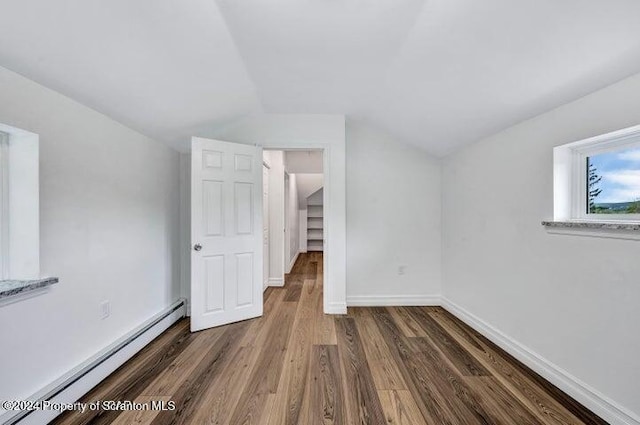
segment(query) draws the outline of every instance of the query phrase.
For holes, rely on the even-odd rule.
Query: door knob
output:
[[[194,245],[193,249],[196,251],[200,251],[202,249],[202,245],[198,243]]]

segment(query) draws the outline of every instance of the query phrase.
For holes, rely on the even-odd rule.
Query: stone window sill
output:
[[[581,236],[607,238],[636,240],[640,240],[640,222],[602,221],[542,221],[542,225],[546,227],[547,233],[554,234]]]
[[[36,290],[50,286],[58,282],[58,278],[54,277],[49,277],[45,278],[28,280],[0,280],[0,299],[6,298]]]

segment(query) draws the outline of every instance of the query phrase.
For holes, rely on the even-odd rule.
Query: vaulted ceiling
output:
[[[190,137],[249,113],[337,113],[369,120],[402,140],[419,146],[436,155],[444,155],[464,145],[622,79],[640,71],[640,0],[372,0],[56,0],[0,0],[0,64],[97,110],[141,132],[184,150]]]

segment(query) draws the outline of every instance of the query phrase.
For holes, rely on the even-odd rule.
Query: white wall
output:
[[[441,290],[441,217],[440,162],[417,148],[401,143],[385,133],[356,120],[347,120],[347,285],[348,304],[422,304],[436,302]],[[398,274],[399,267],[404,267],[404,274]]]
[[[307,203],[307,198],[312,194],[318,190],[323,187],[323,174],[319,173],[296,173],[296,181],[298,190],[298,194],[299,208],[306,209]]]
[[[634,241],[548,234],[540,224],[542,219],[553,219],[553,147],[640,123],[640,74],[487,138],[447,158],[444,163],[443,180],[443,217],[444,293],[447,298],[510,338],[635,414],[640,416],[640,332],[636,329],[640,319],[640,242]],[[595,411],[597,406],[586,404]]]
[[[180,157],[179,180],[180,178],[179,189],[180,202],[179,215],[180,231],[179,235],[180,251],[180,277],[181,297],[190,301],[191,261],[191,251],[192,247],[191,236],[191,154],[180,153]],[[187,312],[190,316],[190,302],[188,302]]]
[[[324,191],[322,187],[316,191],[309,196],[307,198],[307,203],[308,205],[323,206],[324,204]]]
[[[178,205],[179,157],[176,152],[119,124],[111,119],[5,69],[0,67],[0,122],[36,133],[40,136],[40,267],[42,276],[58,276],[61,280],[47,292],[31,298],[0,306],[0,340],[2,344],[2,361],[0,365],[0,399],[25,399],[179,298]],[[100,321],[99,304],[104,300],[111,300],[111,317]]]
[[[269,284],[273,286],[280,286],[284,285],[284,276],[286,264],[285,247],[285,219],[284,215],[285,207],[285,184],[284,161],[284,152],[280,151],[266,151],[265,160],[270,168],[269,171],[269,196],[268,196],[269,208]]]

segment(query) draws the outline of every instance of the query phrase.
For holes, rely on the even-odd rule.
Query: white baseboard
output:
[[[279,287],[283,287],[284,285],[284,279],[282,278],[269,278],[269,281],[268,279],[269,286]]]
[[[287,274],[290,273],[294,265],[297,260],[300,253],[300,251],[298,251],[295,255],[294,257],[289,264],[286,272]]]
[[[442,297],[442,306],[454,315],[507,352],[592,411],[613,425],[640,425],[640,417],[615,402],[556,365],[545,359],[533,351],[458,305]]]
[[[439,306],[441,303],[441,297],[436,295],[435,296],[415,295],[400,296],[394,295],[376,295],[374,296],[347,296],[347,306],[360,307],[387,306]]]
[[[346,303],[336,302],[332,302],[328,303],[327,307],[324,312],[326,314],[346,314],[347,312],[347,307]]]
[[[25,399],[33,401],[46,399],[53,403],[74,403],[118,368],[173,324],[186,315],[184,300],[180,300],[148,320],[113,343],[30,397]],[[0,417],[0,423],[4,424],[33,425],[39,425],[49,423],[62,412],[51,410],[35,410],[25,416],[23,411],[8,412]]]

